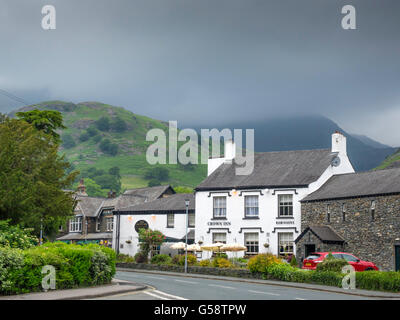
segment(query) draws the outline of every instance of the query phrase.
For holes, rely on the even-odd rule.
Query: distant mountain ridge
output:
[[[347,149],[349,157],[356,171],[367,171],[377,167],[389,156],[394,153],[396,149],[382,144],[367,137],[360,138],[356,135],[349,134],[333,121],[325,117],[316,115],[312,116],[294,116],[286,118],[273,118],[242,122],[230,123],[214,126],[209,123],[202,126],[197,125],[195,128],[198,132],[201,128],[216,128],[220,130],[224,128],[235,129],[255,129],[255,152],[317,149],[331,148],[331,136],[333,132],[339,131],[346,135],[347,139]],[[181,128],[190,127],[190,125],[182,124]]]

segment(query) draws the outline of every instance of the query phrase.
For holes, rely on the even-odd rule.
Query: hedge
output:
[[[273,264],[264,268],[263,275],[264,279],[285,281],[316,284],[339,287],[342,287],[342,280],[345,274],[333,271],[323,271],[305,270],[293,267],[288,264]],[[372,271],[365,271],[363,272],[356,272],[356,288],[358,289],[382,291],[396,292],[400,292],[400,272]]]
[[[54,243],[23,250],[7,248],[0,248],[0,294],[7,295],[24,293],[38,291],[42,291],[42,267],[46,265],[51,265],[55,267],[56,271],[56,289],[77,288],[75,287],[91,286],[110,283],[116,271],[116,256],[114,251],[108,248],[92,244],[83,246],[60,243]]]

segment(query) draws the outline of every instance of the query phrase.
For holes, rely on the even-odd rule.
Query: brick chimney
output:
[[[85,184],[84,186],[84,179],[81,179],[77,188],[77,192],[79,196],[80,195],[87,196]]]

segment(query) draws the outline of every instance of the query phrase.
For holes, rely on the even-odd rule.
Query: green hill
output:
[[[64,123],[67,128],[60,132],[63,144],[59,151],[65,154],[70,163],[78,170],[83,171],[93,167],[106,172],[111,168],[116,166],[120,168],[121,180],[123,189],[148,186],[150,178],[145,176],[148,170],[155,167],[146,162],[146,148],[153,143],[145,140],[147,131],[153,128],[159,128],[168,133],[168,123],[135,114],[121,107],[117,107],[97,102],[84,102],[76,104],[62,101],[49,101],[35,105],[24,107],[11,113],[12,117],[17,111],[28,111],[36,108],[42,110],[59,110],[63,115]],[[160,183],[165,184],[170,184],[174,186],[194,187],[206,177],[207,169],[205,165],[186,166],[166,164],[162,166],[168,170],[168,177]]]
[[[396,168],[400,168],[400,149],[398,149],[393,155],[389,156],[383,161],[381,165],[376,168],[377,169],[383,169]]]

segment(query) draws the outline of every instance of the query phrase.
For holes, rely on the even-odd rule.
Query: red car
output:
[[[377,266],[373,262],[364,261],[351,254],[342,252],[331,252],[334,257],[340,259],[345,259],[348,263],[354,267],[355,271],[362,271],[379,270]],[[315,270],[318,263],[322,262],[330,252],[316,252],[311,254],[303,260],[303,269]]]

